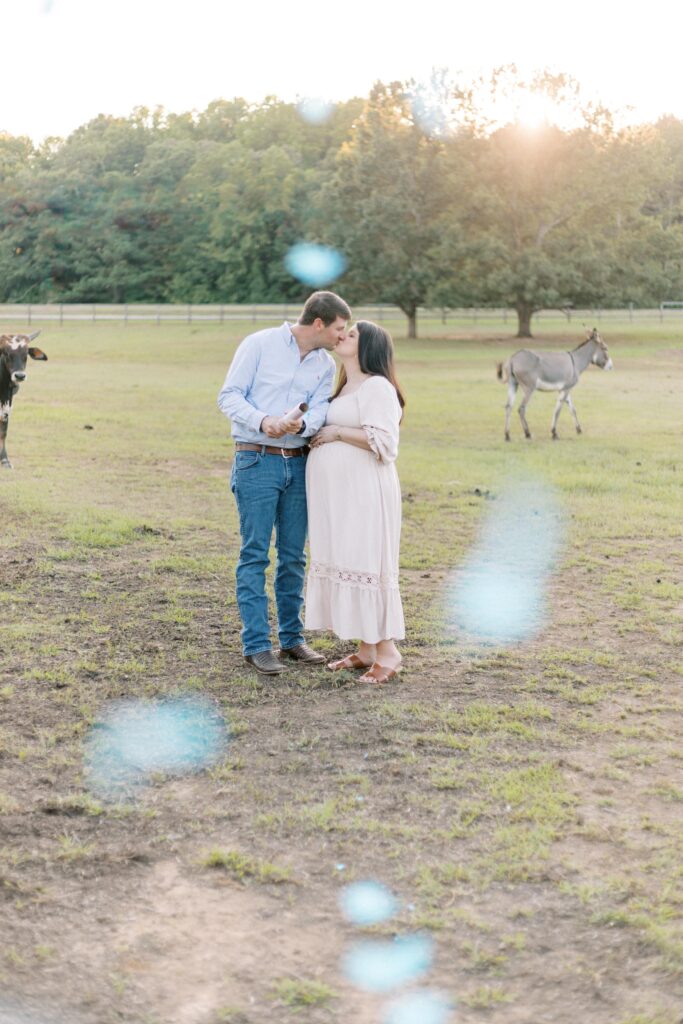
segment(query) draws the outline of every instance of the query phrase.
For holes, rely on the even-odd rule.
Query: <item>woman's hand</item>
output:
[[[309,444],[312,447],[317,447],[323,444],[340,440],[340,428],[334,425],[325,425],[310,439]]]

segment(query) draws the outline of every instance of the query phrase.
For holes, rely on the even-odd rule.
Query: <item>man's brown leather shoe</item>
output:
[[[249,656],[245,656],[245,661],[253,666],[259,673],[270,675],[275,675],[281,673],[285,667],[278,659],[272,650],[266,650]]]
[[[323,664],[326,660],[324,655],[318,653],[306,644],[303,643],[289,649],[281,649],[280,654],[283,656],[304,664],[315,665]]]

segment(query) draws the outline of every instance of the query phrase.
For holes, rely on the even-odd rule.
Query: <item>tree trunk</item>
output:
[[[518,317],[518,331],[516,337],[521,338],[532,338],[531,327],[531,318],[534,311],[533,307],[530,303],[519,301],[515,306]]]
[[[407,317],[408,321],[408,326],[407,337],[412,340],[417,339],[417,307],[411,307],[413,308],[403,310]]]

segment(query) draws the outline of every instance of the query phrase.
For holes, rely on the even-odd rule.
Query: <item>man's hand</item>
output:
[[[301,427],[302,422],[301,417],[297,418],[274,417],[266,416],[261,423],[261,431],[271,438],[280,438],[287,434],[297,434]]]
[[[261,431],[271,438],[282,438],[287,432],[282,425],[283,421],[279,417],[265,416],[261,423]]]
[[[284,431],[285,433],[292,434],[298,434],[302,425],[302,418],[300,414],[297,418],[283,416],[279,421],[280,426]]]

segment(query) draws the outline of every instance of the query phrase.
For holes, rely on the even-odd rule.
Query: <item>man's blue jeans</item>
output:
[[[269,549],[275,527],[277,558],[275,589],[278,616],[280,648],[288,649],[304,643],[302,611],[306,559],[304,552],[307,528],[307,515],[305,482],[306,456],[286,457],[254,451],[236,451],[231,476],[231,488],[236,500],[240,520],[241,548],[236,573],[238,607],[243,625],[241,636],[245,656],[271,649],[268,604],[265,588],[265,573],[269,563]]]

